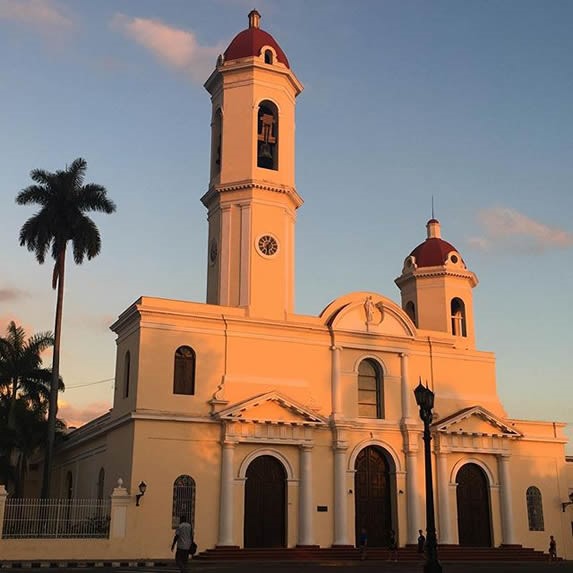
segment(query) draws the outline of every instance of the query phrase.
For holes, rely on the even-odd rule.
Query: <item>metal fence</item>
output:
[[[6,500],[2,537],[6,539],[25,538],[105,538],[109,536],[110,513],[111,505],[109,499],[14,499],[10,498]]]

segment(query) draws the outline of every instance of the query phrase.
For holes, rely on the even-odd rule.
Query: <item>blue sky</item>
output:
[[[39,266],[32,255],[18,245],[18,229],[35,210],[14,205],[15,194],[30,183],[31,168],[60,169],[80,155],[88,160],[88,180],[103,184],[118,207],[116,215],[94,215],[103,237],[102,255],[80,267],[68,266],[64,315],[62,370],[67,387],[62,411],[70,422],[103,412],[111,402],[115,341],[107,326],[140,294],[201,301],[205,299],[207,213],[199,201],[208,183],[210,100],[202,85],[219,54],[247,23],[247,13],[255,6],[262,14],[261,26],[276,38],[305,87],[297,106],[297,189],[305,200],[297,222],[297,312],[316,315],[331,300],[349,291],[372,290],[400,300],[393,280],[399,275],[404,257],[425,237],[425,221],[430,217],[432,194],[444,238],[455,245],[481,281],[474,293],[478,347],[497,352],[498,390],[510,417],[573,422],[570,362],[573,272],[573,72],[571,68],[573,5],[570,1],[405,1],[247,0],[99,0],[95,2],[63,0],[0,0],[0,235],[2,270],[0,277],[0,329],[12,318],[32,331],[52,329],[55,296],[50,288],[51,264]]]

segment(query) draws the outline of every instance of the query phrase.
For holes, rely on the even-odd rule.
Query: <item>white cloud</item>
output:
[[[52,29],[68,29],[73,27],[73,22],[53,0],[0,0],[0,19],[19,22],[39,28],[43,30]]]
[[[468,243],[475,248],[483,250],[501,249],[528,252],[541,252],[551,249],[561,249],[573,247],[573,233],[541,223],[513,209],[504,207],[494,207],[480,211],[477,217],[484,235],[468,239]]]
[[[157,20],[138,18],[132,18],[122,14],[116,14],[112,21],[112,26],[120,30],[127,36],[150,51],[158,60],[169,67],[187,74],[195,81],[204,82],[215,65],[217,55],[222,51],[223,45],[211,46],[203,46],[199,44],[193,32],[172,27]]]

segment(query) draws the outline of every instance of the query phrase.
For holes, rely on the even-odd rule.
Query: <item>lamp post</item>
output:
[[[144,495],[146,491],[147,487],[147,484],[143,481],[141,481],[138,486],[139,491],[140,493],[135,496],[136,498],[136,506],[140,506],[140,500]]]
[[[419,411],[420,417],[424,424],[424,432],[423,436],[424,444],[425,475],[426,495],[426,527],[427,531],[426,546],[426,562],[424,565],[424,573],[442,573],[442,568],[438,560],[437,549],[437,542],[435,524],[431,456],[431,443],[430,424],[432,420],[432,411],[434,404],[434,394],[428,387],[423,385],[420,378],[420,382],[414,391],[416,402],[419,407]]]

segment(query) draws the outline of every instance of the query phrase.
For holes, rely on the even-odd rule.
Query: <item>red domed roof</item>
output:
[[[243,58],[253,56],[259,56],[263,47],[268,46],[272,47],[276,53],[277,60],[285,65],[286,67],[290,67],[287,57],[272,36],[258,27],[260,15],[256,11],[252,11],[249,15],[249,27],[238,34],[232,41],[224,53],[224,57],[225,61]]]
[[[428,238],[414,249],[410,254],[413,258],[414,256],[417,267],[442,266],[445,262],[449,254],[453,251],[457,252],[457,249],[447,242],[439,238]]]
[[[417,268],[424,267],[439,266],[444,265],[448,257],[451,252],[458,252],[455,247],[441,238],[440,222],[436,219],[432,218],[426,223],[427,233],[427,239],[413,250],[409,256],[414,257]]]

